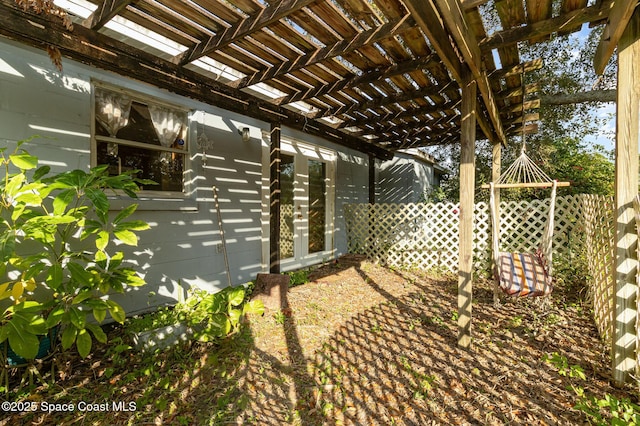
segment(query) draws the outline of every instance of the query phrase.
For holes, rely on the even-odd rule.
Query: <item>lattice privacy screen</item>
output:
[[[421,204],[353,204],[345,206],[345,214],[348,236],[348,248],[351,253],[363,254],[375,261],[391,266],[455,272],[458,267],[458,242],[459,206],[450,203]],[[554,252],[554,263],[567,260],[580,253],[585,253],[588,272],[588,288],[593,299],[595,319],[602,337],[611,343],[610,329],[612,325],[614,276],[613,271],[614,229],[612,197],[589,195],[557,197],[556,204],[553,248]],[[501,202],[501,251],[534,251],[539,244],[547,219],[549,199],[529,202]],[[476,270],[489,271],[491,229],[488,204],[478,202],[475,206],[474,223],[474,261]]]
[[[349,252],[362,254],[383,264],[455,272],[458,266],[458,239],[459,205],[449,203],[419,204],[350,204],[345,207]],[[529,202],[501,202],[501,251],[534,251],[539,244],[547,219],[549,199]],[[554,242],[554,253],[567,253],[573,249],[579,237],[574,230],[580,221],[580,201],[578,197],[559,197],[556,203]],[[474,261],[477,269],[489,269],[491,230],[489,209],[487,203],[479,203],[474,206]]]

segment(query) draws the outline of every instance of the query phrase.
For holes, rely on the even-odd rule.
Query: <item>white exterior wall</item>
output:
[[[124,297],[116,296],[129,314],[147,310],[157,305],[175,302],[186,288],[193,286],[214,290],[227,286],[227,277],[221,245],[221,237],[212,191],[214,184],[218,189],[232,283],[236,285],[255,279],[257,273],[268,271],[268,259],[263,259],[262,246],[269,237],[262,222],[262,204],[268,184],[263,177],[262,132],[270,129],[270,124],[223,110],[141,83],[64,59],[64,74],[57,72],[44,52],[0,40],[0,146],[12,146],[17,141],[36,135],[42,136],[24,145],[25,149],[58,172],[78,168],[86,170],[90,167],[92,111],[92,80],[105,82],[187,108],[191,110],[189,144],[190,157],[186,179],[188,191],[186,199],[172,200],[147,199],[141,193],[140,206],[135,218],[147,221],[153,229],[141,232],[139,246],[128,253],[145,277],[149,285],[132,290]],[[282,137],[293,137],[305,142],[324,146],[337,152],[334,249],[338,255],[346,252],[346,233],[342,208],[345,203],[366,202],[368,191],[368,161],[366,155],[284,127]],[[197,133],[203,131],[214,146],[207,151],[207,164],[203,166],[202,157],[196,146]],[[237,131],[244,127],[250,127],[251,141],[244,143]],[[131,202],[125,199],[112,202],[115,208]]]
[[[376,203],[414,203],[422,201],[425,193],[438,185],[435,178],[433,165],[419,159],[411,155],[397,152],[392,159],[379,163],[376,168]]]

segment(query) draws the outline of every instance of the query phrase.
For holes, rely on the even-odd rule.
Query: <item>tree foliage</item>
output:
[[[582,193],[613,194],[614,167],[611,154],[601,146],[590,146],[585,142],[588,136],[601,135],[603,126],[609,117],[601,117],[594,114],[600,102],[561,105],[541,104],[540,111],[539,133],[524,136],[520,135],[510,137],[506,146],[502,150],[503,171],[519,155],[522,144],[526,143],[527,154],[552,178],[571,182],[572,187],[560,190],[563,195]],[[601,90],[615,88],[615,62],[613,57],[603,77],[595,76],[592,62],[601,31],[595,30],[585,37],[557,37],[545,42],[532,45],[520,44],[522,62],[542,58],[544,66],[540,69],[525,74],[525,84],[539,83],[539,96],[552,97],[556,94],[573,94],[597,89]],[[450,170],[449,179],[442,184],[448,200],[456,201],[459,197],[459,144],[437,148],[431,153]],[[476,187],[491,180],[492,146],[487,140],[476,142]],[[501,192],[503,199],[521,199],[544,198],[549,196],[548,190],[512,190]],[[488,200],[488,190],[478,190],[476,200]]]

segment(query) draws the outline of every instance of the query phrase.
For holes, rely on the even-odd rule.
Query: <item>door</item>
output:
[[[336,157],[334,152],[322,148],[283,139],[281,144],[280,239],[281,271],[296,269],[312,265],[334,257],[333,239],[334,221],[334,199],[335,187],[334,181]]]

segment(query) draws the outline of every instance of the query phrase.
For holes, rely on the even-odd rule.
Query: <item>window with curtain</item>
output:
[[[146,185],[141,189],[145,190],[183,193],[183,176],[188,152],[187,137],[188,124],[186,111],[150,101],[137,98],[131,94],[99,87],[95,87],[95,135],[97,164],[108,164],[111,175],[116,175],[125,171],[136,170],[136,177],[153,180],[155,185]]]

